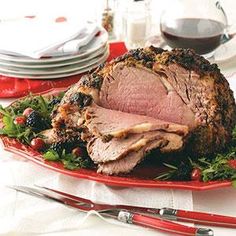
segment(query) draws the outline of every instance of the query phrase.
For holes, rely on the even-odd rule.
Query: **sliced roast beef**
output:
[[[85,122],[84,124],[89,130],[93,135],[102,137],[104,140],[108,140],[114,137],[118,138],[125,137],[129,134],[134,133],[142,133],[150,131],[159,130],[180,134],[185,136],[188,132],[188,126],[180,125],[146,116],[139,115],[118,111],[104,108],[94,104],[86,108],[84,118],[85,116]]]
[[[96,137],[89,141],[87,145],[87,150],[89,155],[94,162],[97,163],[112,161],[125,157],[127,155],[132,152],[137,151],[148,144],[150,142],[154,140],[163,140],[159,131],[152,131],[154,132],[149,132],[142,134],[134,134],[130,137],[121,139],[117,138],[112,139],[108,142],[104,142],[101,138]],[[165,141],[166,146],[168,142]]]
[[[128,155],[121,159],[104,163],[100,163],[98,167],[98,173],[101,173],[109,175],[116,175],[120,173],[128,173],[132,170],[133,170],[135,166],[139,163],[140,163],[147,153],[154,149],[158,148],[163,145],[163,140],[156,140],[149,143],[148,144],[137,151],[132,152],[128,154]]]
[[[117,138],[112,138],[109,142],[105,142],[100,138],[94,137],[87,145],[87,149],[88,153],[92,160],[96,163],[100,163],[112,161],[120,159],[126,156],[130,153],[135,152],[148,145],[150,142],[163,140],[162,141],[159,146],[161,151],[165,152],[176,151],[180,150],[183,146],[184,142],[184,137],[180,135],[158,131],[154,131],[150,132],[146,132],[141,134],[133,134],[126,138],[121,139]]]
[[[53,113],[53,127],[59,129],[63,127],[67,129],[81,128],[83,139],[88,142],[87,147],[89,153],[94,162],[99,163],[99,171],[109,174],[128,171],[143,158],[147,150],[151,150],[152,142],[167,141],[163,146],[159,147],[161,151],[176,151],[185,146],[185,152],[193,152],[197,155],[208,154],[222,150],[231,141],[232,131],[236,123],[236,109],[234,97],[227,81],[215,64],[210,64],[207,60],[188,49],[176,49],[168,51],[152,47],[132,50],[120,57],[100,67],[93,72],[81,78],[81,80],[67,91],[59,106]],[[123,169],[117,167],[119,162],[128,167]]]
[[[170,133],[160,132],[161,139],[156,139],[152,141],[148,142],[143,146],[139,145],[139,149],[130,152],[122,158],[119,158],[115,160],[106,161],[109,159],[107,159],[103,162],[99,163],[98,170],[99,173],[110,174],[128,173],[129,172],[140,162],[144,159],[146,154],[150,152],[151,150],[158,149],[162,152],[175,152],[179,150],[183,147],[184,141],[183,137],[179,135]],[[107,144],[105,143],[99,143],[102,145],[107,146]],[[103,154],[107,155],[107,149]],[[114,139],[110,141],[110,142],[114,142]]]

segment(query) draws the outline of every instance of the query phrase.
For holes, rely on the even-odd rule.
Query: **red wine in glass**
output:
[[[173,48],[190,48],[194,49],[196,53],[203,55],[203,54],[207,54],[213,51],[220,45],[222,36],[224,33],[225,25],[221,22],[209,19],[191,18],[179,18],[181,19],[176,19],[170,24],[161,24],[160,27],[162,35],[168,45]]]

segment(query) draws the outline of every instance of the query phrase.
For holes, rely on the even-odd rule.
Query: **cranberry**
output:
[[[82,157],[83,156],[83,152],[82,148],[78,147],[77,147],[72,150],[72,154],[76,155],[74,156],[78,156]]]
[[[234,159],[228,161],[228,165],[233,169],[236,169],[236,160]]]
[[[26,121],[26,117],[24,116],[19,116],[14,119],[14,124],[20,125],[24,125]]]
[[[193,180],[197,180],[198,182],[201,178],[201,170],[198,168],[194,168],[191,173],[191,179]]]
[[[25,109],[23,113],[24,116],[28,117],[29,115],[33,110],[33,109],[29,107]]]
[[[45,147],[45,143],[43,139],[41,138],[33,138],[31,141],[30,146],[35,150],[39,151],[41,150]]]

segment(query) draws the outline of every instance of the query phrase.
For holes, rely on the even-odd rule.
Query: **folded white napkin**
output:
[[[22,55],[38,59],[43,56],[60,55],[77,52],[80,47],[86,45],[94,36],[98,30],[97,26],[94,24],[81,21],[81,22],[66,17],[56,18],[44,18],[35,16],[31,18],[25,18],[27,17],[6,21],[0,22],[0,53],[5,53],[15,55]]]
[[[58,48],[55,49],[50,52],[46,55],[44,56],[59,56],[71,54],[78,52],[81,47],[87,45],[95,36],[99,31],[99,26],[91,22],[87,22],[85,26],[85,30],[80,33],[76,38],[69,41],[64,44]]]

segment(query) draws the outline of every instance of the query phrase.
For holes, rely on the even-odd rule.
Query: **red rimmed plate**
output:
[[[152,180],[157,175],[158,171],[157,167],[153,167],[153,165],[140,165],[140,167],[136,168],[135,171],[128,175],[122,176],[110,176],[98,174],[95,169],[79,169],[74,171],[65,169],[62,163],[49,161],[44,160],[41,154],[30,147],[25,145],[21,143],[17,140],[6,136],[0,136],[4,149],[15,154],[23,157],[40,165],[55,171],[74,177],[78,178],[91,180],[106,184],[111,186],[128,187],[158,188],[172,189],[193,190],[199,191],[200,190],[204,190],[219,189],[223,187],[228,187],[232,185],[232,181],[212,181],[208,182],[190,181],[166,181]],[[48,95],[52,94],[56,94],[63,90],[61,89],[54,90],[48,91]]]

